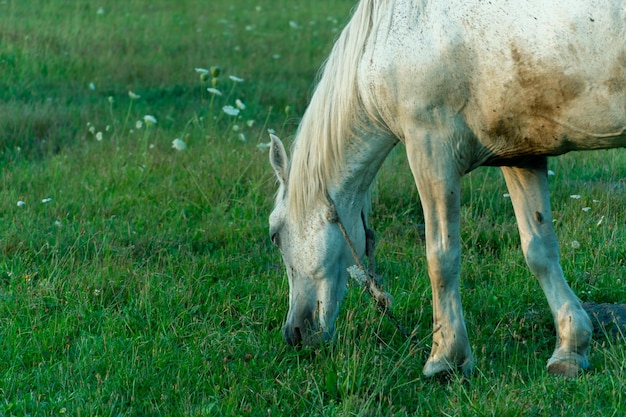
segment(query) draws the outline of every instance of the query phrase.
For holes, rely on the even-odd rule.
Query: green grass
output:
[[[339,317],[337,343],[322,349],[294,351],[281,341],[280,328],[287,309],[287,285],[279,253],[270,246],[266,224],[276,186],[264,151],[256,146],[266,141],[269,128],[289,140],[306,105],[315,74],[354,4],[348,1],[276,2],[122,1],[95,3],[62,0],[0,1],[0,223],[0,415],[146,416],[281,415],[363,416],[382,415],[624,415],[623,364],[626,360],[622,343],[599,335],[592,348],[592,370],[574,381],[550,377],[544,367],[554,345],[554,329],[543,294],[524,264],[512,211],[500,173],[495,169],[480,169],[464,179],[462,296],[478,370],[471,377],[438,383],[420,376],[430,343],[431,315],[419,202],[402,149],[394,151],[379,176],[372,222],[378,237],[377,262],[395,299],[395,312],[422,340],[416,347],[407,343],[358,290],[352,288]],[[554,214],[566,275],[582,300],[623,303],[626,297],[626,156],[622,150],[569,155],[551,161]],[[195,68],[221,67],[216,86],[224,96],[210,96],[211,78],[202,81]],[[225,115],[221,109],[239,99],[247,105],[237,118]],[[173,138],[183,138],[188,148],[180,152],[171,148]],[[146,114],[156,117],[157,125],[136,127]],[[242,84],[229,79],[231,75],[245,79]],[[142,97],[133,101],[130,90]]]

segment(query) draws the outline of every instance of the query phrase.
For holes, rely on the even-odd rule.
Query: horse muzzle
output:
[[[334,331],[334,329],[323,329],[308,320],[304,320],[300,323],[295,325],[287,322],[283,325],[282,331],[285,342],[291,346],[297,347],[308,346],[318,346],[332,339]]]

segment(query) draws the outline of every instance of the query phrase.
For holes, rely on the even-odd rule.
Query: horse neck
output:
[[[342,217],[351,218],[360,218],[360,214],[364,208],[371,184],[385,159],[398,141],[388,134],[374,133],[361,134],[360,136],[348,145],[345,155],[345,169],[341,171],[340,176],[335,182],[336,186],[329,188],[329,195],[335,202]]]

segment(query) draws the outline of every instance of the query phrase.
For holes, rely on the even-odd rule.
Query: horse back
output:
[[[411,140],[415,131],[446,131],[450,140],[463,140],[475,148],[468,152],[475,156],[472,165],[492,164],[497,165],[522,157],[536,155],[557,155],[573,150],[595,149],[626,146],[626,6],[621,2],[584,0],[578,2],[478,1],[429,2],[416,13],[409,2],[397,2],[388,20],[381,20],[365,50],[361,70],[363,96],[375,102],[371,107],[376,109],[392,131],[402,140]]]

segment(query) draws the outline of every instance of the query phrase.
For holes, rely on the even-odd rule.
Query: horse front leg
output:
[[[459,370],[467,374],[473,369],[474,361],[470,347],[462,309],[459,287],[460,261],[460,175],[449,157],[435,158],[425,157],[421,150],[412,149],[411,143],[407,143],[409,161],[420,196],[425,218],[426,244],[428,271],[432,290],[433,312],[433,338],[431,354],[423,370],[424,375],[429,376]]]
[[[546,158],[538,158],[526,167],[503,167],[502,169],[510,194],[518,224],[522,246],[526,261],[533,274],[537,277],[545,294],[557,328],[556,348],[547,365],[550,373],[568,376],[575,376],[588,366],[587,354],[591,340],[592,324],[580,301],[575,295],[565,280],[560,264],[558,244],[553,227],[550,206],[546,164]]]

